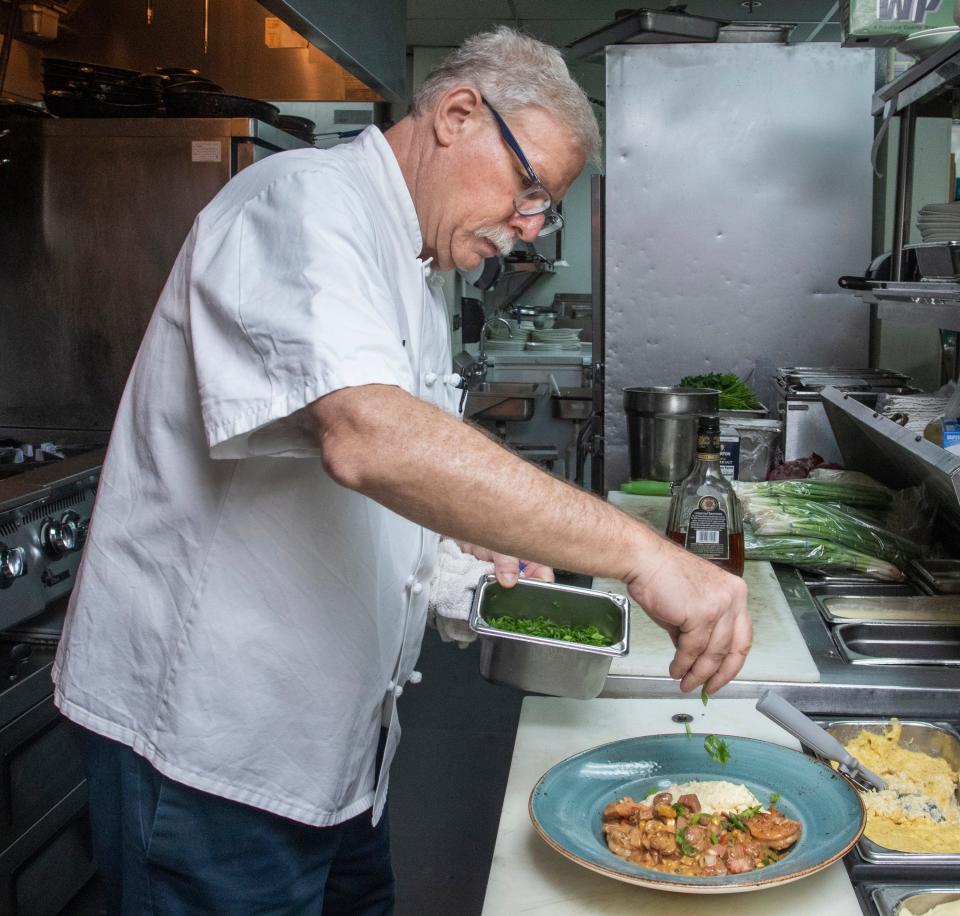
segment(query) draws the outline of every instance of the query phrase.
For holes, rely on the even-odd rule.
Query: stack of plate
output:
[[[487,333],[489,340],[503,340],[526,341],[530,335],[530,330],[520,327],[514,327],[509,331],[501,325],[497,325],[489,328]]]
[[[535,330],[531,334],[532,342],[557,345],[570,345],[575,344],[579,347],[579,336],[582,331],[578,328],[552,328]]]
[[[579,352],[581,348],[579,340],[560,342],[561,341],[546,342],[540,342],[532,341],[527,343],[525,348],[528,350],[554,350],[575,351]]]
[[[489,339],[486,343],[486,349],[488,352],[493,351],[522,351],[526,345],[526,338],[515,337],[513,338],[501,339],[495,338]]]
[[[956,241],[960,240],[960,201],[952,203],[940,204],[932,204],[922,207],[918,215],[917,224],[924,242],[933,242]]]

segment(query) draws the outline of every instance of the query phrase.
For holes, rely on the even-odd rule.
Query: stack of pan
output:
[[[263,101],[225,94],[223,88],[202,77],[197,69],[162,68],[158,71],[169,80],[162,93],[166,115],[174,117],[254,118],[275,126],[280,113],[275,106]]]
[[[162,80],[153,74],[141,74],[137,71],[83,62],[49,58],[42,60],[44,99],[48,111],[60,117],[141,117],[157,115],[161,105]]]

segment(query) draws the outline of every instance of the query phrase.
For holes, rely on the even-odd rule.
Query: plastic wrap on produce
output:
[[[759,536],[745,525],[745,555],[747,560],[763,560],[820,571],[846,570],[851,569],[878,580],[899,582],[905,579],[904,573],[892,563],[830,542],[811,538],[788,536],[773,537]]]

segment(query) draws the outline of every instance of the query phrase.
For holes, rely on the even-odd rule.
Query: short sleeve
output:
[[[204,428],[212,457],[231,458],[262,454],[287,455],[317,454],[299,411],[318,398],[342,388],[382,383],[413,391],[413,375],[406,347],[402,304],[390,288],[369,203],[340,169],[317,167],[282,174],[232,212],[221,213],[207,226],[199,217],[190,274],[190,333]]]

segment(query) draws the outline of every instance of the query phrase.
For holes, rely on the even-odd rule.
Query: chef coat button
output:
[[[436,373],[432,372],[427,372],[424,377],[424,382],[426,386],[430,387],[434,385],[438,377]]]
[[[456,373],[451,373],[444,376],[443,380],[446,385],[453,387],[459,387],[463,381],[462,376]]]
[[[403,687],[397,684],[393,689],[393,693],[394,697],[398,698],[402,695],[403,691]]]
[[[417,581],[412,587],[412,592],[414,595],[418,595],[422,593],[423,589],[423,585]]]
[[[423,677],[421,671],[413,670],[408,679],[408,683],[415,685],[421,683]]]
[[[391,679],[388,683],[387,688],[387,692],[393,692],[396,686],[395,682]]]
[[[405,589],[410,589],[414,585],[415,579],[414,575],[412,574],[407,577],[404,585]]]

